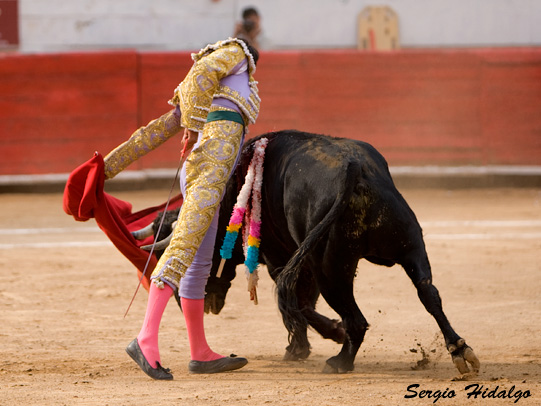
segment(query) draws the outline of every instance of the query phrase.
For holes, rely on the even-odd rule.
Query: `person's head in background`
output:
[[[243,10],[242,15],[242,19],[245,21],[252,21],[255,25],[258,29],[259,28],[260,18],[258,11],[253,7],[248,7],[244,9]]]
[[[242,22],[238,23],[236,27],[234,36],[240,39],[243,39],[250,43],[254,48],[259,49],[259,43],[257,38],[261,31],[260,24],[261,18],[257,10],[253,7],[245,7],[242,12]]]

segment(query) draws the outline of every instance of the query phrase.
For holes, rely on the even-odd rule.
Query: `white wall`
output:
[[[101,0],[19,0],[21,52],[41,52],[115,48],[129,48],[161,50],[193,50],[230,35],[245,6],[252,5],[259,9],[263,19],[262,46],[267,49],[316,48],[352,48],[356,46],[358,13],[367,5],[390,5],[399,15],[401,47],[541,46],[541,0],[386,0],[380,1],[358,0]]]

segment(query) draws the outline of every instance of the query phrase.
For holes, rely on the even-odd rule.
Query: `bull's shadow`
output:
[[[354,369],[354,360],[368,328],[367,321],[356,304],[353,292],[353,282],[359,260],[363,258],[375,264],[386,266],[401,265],[415,286],[420,300],[439,325],[454,363],[462,375],[470,372],[467,362],[471,364],[474,374],[479,370],[479,362],[473,351],[453,329],[443,311],[439,292],[432,283],[431,269],[420,226],[413,212],[395,186],[383,156],[369,144],[358,141],[289,130],[264,134],[245,143],[238,167],[229,182],[220,209],[219,225],[211,273],[207,285],[205,302],[207,311],[218,314],[223,307],[238,265],[244,262],[242,242],[238,238],[231,259],[227,260],[220,279],[216,275],[221,260],[220,250],[228,222],[248,168],[257,138],[266,137],[269,141],[265,154],[262,195],[260,262],[266,264],[270,275],[277,285],[278,306],[290,338],[284,359],[295,360],[307,358],[311,352],[306,330],[309,324],[324,337],[343,344],[339,354],[328,359],[324,371],[345,373]],[[342,321],[331,320],[315,311],[315,305],[320,293]]]

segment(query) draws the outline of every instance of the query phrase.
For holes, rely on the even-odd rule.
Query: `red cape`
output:
[[[149,261],[149,252],[138,248],[143,245],[152,243],[152,236],[140,242],[131,235],[131,231],[143,228],[155,219],[158,212],[164,210],[166,203],[132,213],[132,205],[128,202],[116,198],[104,191],[105,178],[103,157],[97,151],[94,157],[74,170],[70,175],[66,184],[63,197],[63,208],[66,213],[73,216],[76,221],[86,221],[94,217],[100,229],[104,232],[114,245],[137,269],[140,279],[145,269],[145,265],[149,262],[142,284],[148,291],[150,275],[157,263],[157,259],[153,254]],[[171,199],[167,210],[180,207],[182,203],[182,195],[177,195]]]

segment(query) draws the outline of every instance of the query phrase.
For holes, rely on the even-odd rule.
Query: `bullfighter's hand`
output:
[[[183,150],[186,151],[190,151],[193,147],[193,145],[197,142],[198,138],[198,132],[190,130],[186,128],[185,127],[182,143],[183,141]]]

